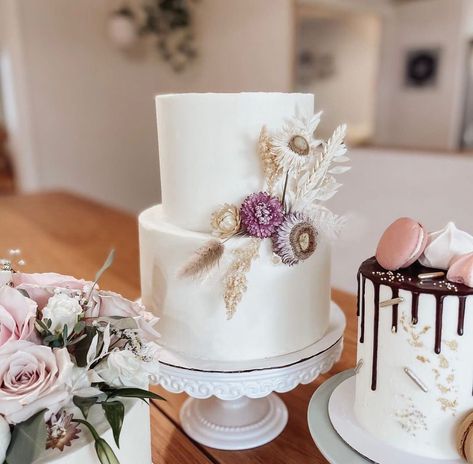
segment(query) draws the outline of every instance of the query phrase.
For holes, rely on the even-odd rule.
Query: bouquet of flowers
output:
[[[157,320],[140,305],[130,301],[115,293],[100,290],[97,285],[99,278],[113,262],[113,250],[92,282],[54,273],[30,274],[14,271],[9,260],[0,260],[0,462],[10,464],[31,463],[48,448],[62,451],[87,429],[95,441],[95,448],[99,463],[115,464],[119,462],[111,447],[96,431],[87,418],[90,408],[100,408],[111,427],[117,447],[125,413],[122,398],[162,399],[149,391],[147,386],[157,378],[158,334],[153,327]]]

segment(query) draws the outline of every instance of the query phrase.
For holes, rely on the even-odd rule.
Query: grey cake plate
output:
[[[374,462],[362,456],[348,445],[338,434],[332,425],[328,412],[328,405],[330,397],[337,386],[347,379],[354,375],[354,370],[350,369],[333,376],[319,387],[313,395],[309,404],[308,413],[308,423],[310,432],[313,439],[318,448],[325,458],[332,464],[364,464]]]
[[[353,410],[355,382],[353,368],[336,375],[320,386],[314,394],[309,404],[308,419],[310,432],[318,448],[328,461],[333,464],[355,464],[370,463],[393,464],[460,464],[464,461],[458,459],[434,459],[412,454],[400,448],[395,448],[377,439],[366,431],[358,424]]]

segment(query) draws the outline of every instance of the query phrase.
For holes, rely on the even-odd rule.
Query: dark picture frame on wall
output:
[[[409,88],[427,88],[437,86],[440,64],[441,51],[439,47],[432,47],[430,48],[417,48],[408,50],[405,57],[404,85]]]

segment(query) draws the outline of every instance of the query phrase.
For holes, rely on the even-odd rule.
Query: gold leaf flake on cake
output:
[[[405,313],[403,313],[400,319],[401,325],[404,331],[408,334],[409,338],[408,339],[408,343],[412,346],[416,348],[423,348],[424,344],[422,340],[423,335],[424,335],[432,328],[429,326],[425,326],[418,330],[416,328],[412,323],[407,321]]]
[[[427,357],[419,355],[415,357],[417,358],[416,359],[422,363],[430,363],[430,361]]]
[[[437,384],[437,387],[442,394],[446,394],[452,391],[450,387],[447,387],[441,384]]]
[[[458,349],[458,342],[456,340],[452,340],[450,341],[445,341],[443,342],[449,349],[453,351],[457,351]]]
[[[448,383],[453,383],[455,379],[455,378],[454,374],[450,374],[446,379]]]
[[[253,260],[258,257],[259,248],[261,243],[261,239],[253,238],[245,245],[233,251],[234,258],[224,279],[224,300],[226,309],[227,319],[231,319],[234,315],[238,305],[247,289],[247,279],[246,275],[249,271]]]
[[[440,368],[444,369],[448,369],[449,367],[449,363],[447,359],[444,355],[439,355],[439,364]]]
[[[452,413],[452,415],[455,415],[458,404],[457,400],[449,400],[446,398],[441,397],[443,398],[439,398],[436,400],[440,403],[442,411],[448,412],[447,411],[453,412]]]

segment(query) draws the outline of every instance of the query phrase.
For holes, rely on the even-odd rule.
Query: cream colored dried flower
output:
[[[227,238],[237,233],[240,229],[240,215],[239,210],[236,206],[229,204],[224,204],[221,208],[212,214],[211,221],[211,225],[213,230],[213,234],[221,238]]]

